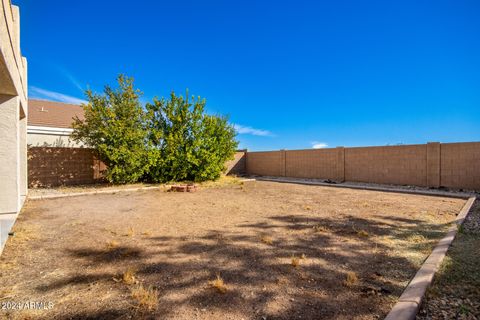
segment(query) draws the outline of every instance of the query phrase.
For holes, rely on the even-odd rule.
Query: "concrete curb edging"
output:
[[[400,193],[416,195],[437,196],[443,197],[454,198],[468,199],[474,195],[473,193],[463,192],[453,192],[437,190],[413,190],[401,188],[376,186],[362,185],[351,184],[344,182],[335,184],[316,181],[301,180],[291,179],[275,178],[265,177],[256,177],[255,179],[259,181],[266,181],[284,183],[288,183],[329,187],[355,189],[371,191],[389,192],[396,193]]]
[[[28,199],[31,200],[55,199],[58,198],[73,197],[89,195],[100,194],[110,194],[122,192],[129,192],[145,190],[151,190],[160,189],[165,186],[151,186],[149,187],[145,187],[127,188],[123,189],[101,190],[93,191],[79,192],[59,194],[42,195],[36,196],[29,196]]]
[[[91,191],[79,192],[75,192],[59,194],[40,195],[36,196],[28,196],[28,200],[35,200],[52,199],[69,197],[73,197],[89,195],[100,194],[112,194],[122,192],[130,192],[146,190],[155,190],[164,188],[169,186],[165,185],[159,186],[150,186],[130,188],[118,189],[95,190]],[[241,182],[250,182],[255,181],[255,179],[242,179]]]
[[[418,312],[427,289],[432,282],[435,274],[443,260],[458,231],[458,229],[462,224],[476,199],[476,197],[470,197],[465,204],[458,215],[454,225],[450,227],[447,233],[437,244],[430,255],[425,261],[414,277],[407,286],[397,302],[386,317],[385,320],[414,320]]]

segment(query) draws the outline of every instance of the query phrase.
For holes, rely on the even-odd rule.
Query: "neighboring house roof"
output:
[[[28,126],[35,126],[59,128],[71,128],[73,120],[75,116],[82,120],[84,119],[84,113],[83,108],[79,105],[70,104],[52,101],[29,99],[28,104]]]

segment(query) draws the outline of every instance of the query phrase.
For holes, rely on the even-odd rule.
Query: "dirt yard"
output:
[[[15,235],[10,238],[0,259],[0,318],[39,319],[377,319],[385,316],[429,252],[464,204],[464,200],[269,182],[257,182],[253,185],[234,184],[220,187],[206,187],[195,193],[174,193],[157,190],[33,201],[27,203],[15,227]],[[15,305],[25,309],[25,302],[45,302],[45,310],[9,310]]]

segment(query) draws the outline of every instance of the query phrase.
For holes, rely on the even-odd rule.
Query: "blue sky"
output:
[[[405,143],[480,141],[480,2],[476,0],[439,1],[302,1],[118,1],[59,1],[13,0],[21,8],[22,50],[29,63],[30,97],[76,102],[83,97],[82,91],[88,86],[96,91],[102,90],[104,84],[113,84],[118,73],[124,73],[135,78],[137,86],[144,92],[143,102],[156,96],[166,96],[172,90],[183,93],[187,87],[191,93],[206,98],[209,112],[229,115],[231,122],[237,125],[241,147],[255,150],[374,145]]]

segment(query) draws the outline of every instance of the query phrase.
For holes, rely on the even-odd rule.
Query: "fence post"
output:
[[[439,142],[428,142],[426,146],[426,164],[427,162],[426,171],[426,183],[428,187],[440,187],[441,183],[440,179],[441,161],[441,146]]]
[[[286,177],[286,150],[284,149],[279,150],[281,151],[281,155],[282,163],[281,162],[282,168],[282,176],[285,177]]]
[[[243,166],[243,174],[248,175],[247,161],[248,149],[244,149],[244,153],[243,158],[244,158],[243,161],[244,159]]]
[[[345,180],[345,148],[342,146],[338,146],[340,147],[336,147],[337,152],[336,167],[336,180],[339,182],[344,182]]]

